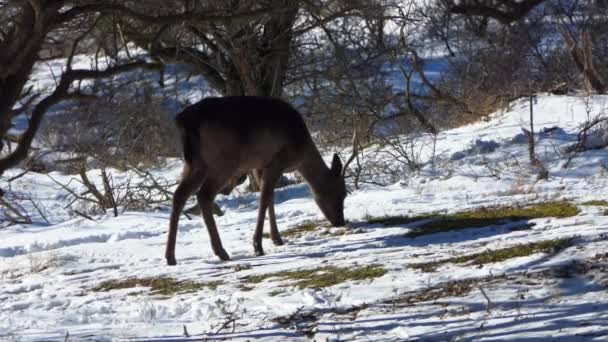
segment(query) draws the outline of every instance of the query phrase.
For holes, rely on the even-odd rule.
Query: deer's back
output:
[[[236,132],[244,140],[260,130],[271,130],[278,133],[282,133],[296,140],[304,140],[309,138],[309,133],[301,116],[290,104],[278,99],[264,97],[242,96],[231,96],[233,97],[207,98],[187,108],[177,116],[176,120],[181,127],[190,128],[212,125]]]
[[[200,144],[200,150],[203,158],[210,162],[216,163],[220,160],[237,164],[239,168],[258,168],[276,158],[276,154],[280,153],[297,154],[311,142],[310,135],[300,114],[289,104],[278,99],[262,97],[238,96],[234,97],[207,98],[187,108],[176,117],[177,124],[183,128],[187,135],[196,137]]]

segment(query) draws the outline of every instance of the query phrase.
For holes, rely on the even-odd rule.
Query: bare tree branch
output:
[[[121,73],[138,69],[158,70],[160,64],[141,61],[138,61],[120,65],[101,70],[70,69],[64,72],[58,85],[55,89],[53,93],[41,100],[34,108],[26,130],[19,139],[17,148],[10,154],[0,160],[0,175],[9,168],[15,166],[27,157],[28,151],[47,111],[54,105],[67,99],[72,99],[75,95],[69,92],[69,88],[74,81],[89,79],[97,79],[106,78]]]
[[[450,8],[450,12],[456,14],[461,14],[471,16],[480,16],[493,18],[504,24],[508,24],[524,17],[534,8],[544,2],[546,0],[524,0],[520,1],[504,0],[491,1],[479,0],[467,0],[455,1],[449,0],[453,4]]]
[[[240,21],[246,22],[268,14],[268,8],[263,8],[232,13],[220,12],[215,14],[208,11],[202,12],[197,11],[166,15],[150,15],[144,14],[120,4],[114,3],[100,3],[77,6],[70,9],[62,13],[57,20],[58,24],[66,22],[86,13],[113,13],[132,18],[139,21],[149,24],[159,25],[174,24],[192,21],[214,22],[221,23]]]

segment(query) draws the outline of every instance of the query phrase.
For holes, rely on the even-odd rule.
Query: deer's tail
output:
[[[195,152],[200,141],[199,132],[194,124],[193,125],[186,120],[178,115],[176,119],[176,123],[179,130],[183,151],[184,158],[187,163],[192,164],[193,160],[195,157]]]

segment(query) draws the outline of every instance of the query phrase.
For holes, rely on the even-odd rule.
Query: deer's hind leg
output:
[[[204,172],[200,170],[194,170],[186,166],[181,180],[173,196],[173,201],[166,247],[165,257],[168,265],[176,265],[175,250],[176,238],[178,226],[179,218],[187,200],[201,185],[204,181]]]
[[[268,211],[270,224],[270,236],[275,246],[280,246],[284,244],[280,235],[276,221],[275,211],[274,206],[274,192],[273,190],[273,195],[268,207]]]
[[[215,255],[219,257],[221,260],[226,261],[230,259],[228,254],[223,247],[213,215],[213,202],[216,195],[224,184],[220,181],[216,179],[208,179],[202,186],[196,196],[201,213],[209,234],[211,245]]]

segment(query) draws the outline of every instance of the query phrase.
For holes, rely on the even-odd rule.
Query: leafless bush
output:
[[[21,224],[33,224],[37,215],[42,224],[50,224],[47,210],[42,203],[35,199],[28,193],[21,193],[12,191],[9,180],[8,184],[9,188],[6,191],[2,191],[2,195],[0,197],[0,228]],[[19,178],[25,174],[25,172],[12,178],[14,179]]]
[[[55,253],[50,252],[46,253],[28,254],[28,258],[30,269],[30,273],[39,273],[44,271],[50,268],[58,267],[64,264],[73,258],[73,256],[67,256],[61,257]]]
[[[585,107],[586,121],[581,124],[579,132],[577,135],[577,142],[564,148],[562,151],[569,155],[567,160],[562,167],[567,168],[578,153],[588,150],[604,148],[604,147],[608,146],[608,113],[606,113],[606,108],[601,108],[598,113],[593,111],[592,97],[588,96],[582,97]]]
[[[11,226],[17,224],[31,224],[32,220],[30,216],[23,206],[20,205],[19,202],[13,199],[8,199],[12,196],[4,196],[0,197],[0,228]]]
[[[418,171],[423,164],[421,157],[422,149],[425,145],[420,142],[420,136],[414,135],[407,135],[409,136],[379,137],[382,149],[381,153],[387,154],[392,159],[402,165],[401,169],[409,173]]]
[[[503,178],[505,173],[510,171],[522,174],[527,174],[527,172],[522,172],[524,167],[520,163],[515,155],[507,152],[501,154],[499,158],[492,158],[482,157],[477,164],[482,167],[480,171],[475,171],[469,164],[468,166],[471,174],[475,179],[482,178],[493,178],[499,180]]]
[[[140,93],[119,94],[112,91],[95,101],[81,105],[78,111],[73,111],[53,118],[43,130],[42,139],[45,145],[57,151],[70,152],[86,157],[93,162],[89,167],[112,167],[124,170],[134,167],[161,165],[166,157],[175,157],[179,155],[179,140],[172,116],[160,99],[153,97],[151,88],[145,82]],[[80,167],[78,161],[75,166]],[[100,92],[104,92],[103,86]]]
[[[168,202],[173,197],[170,189],[177,184],[155,175],[146,170],[135,168],[122,172],[113,172],[109,169],[103,168],[87,172],[83,163],[77,177],[72,177],[68,183],[62,183],[48,175],[51,179],[70,195],[70,201],[67,206],[72,214],[91,219],[91,215],[103,213],[111,209],[115,217],[127,210],[147,210]],[[88,175],[99,172],[99,176],[92,180]]]
[[[240,325],[238,322],[246,316],[248,311],[246,307],[243,306],[244,298],[240,297],[233,302],[231,296],[225,300],[218,298],[215,303],[217,308],[219,309],[223,318],[223,322],[219,323],[214,329],[216,330],[212,334],[218,334],[226,329],[230,329],[231,334],[235,332],[238,325]]]
[[[468,110],[464,111],[455,106],[438,108],[438,125],[445,127],[457,126],[478,120],[488,114],[507,107],[513,100],[529,93],[544,92],[564,93],[584,87],[584,82],[595,65],[597,70],[591,73],[599,79],[601,75],[602,64],[592,62],[605,59],[604,41],[606,36],[604,9],[595,8],[590,3],[546,2],[547,8],[539,7],[523,14],[526,20],[513,20],[507,25],[498,23],[485,14],[477,16],[465,11],[463,15],[455,15],[445,8],[446,2],[421,6],[422,29],[428,37],[443,42],[452,57],[445,60],[449,63],[437,85],[440,90],[463,102]],[[430,107],[434,108],[442,102],[431,102]]]
[[[356,188],[358,184],[386,185],[400,181],[405,182],[420,171],[424,166],[435,163],[434,134],[416,134],[404,135],[394,134],[392,135],[385,135],[373,136],[370,143],[359,148],[350,169],[346,174]],[[425,151],[430,153],[426,155]]]

